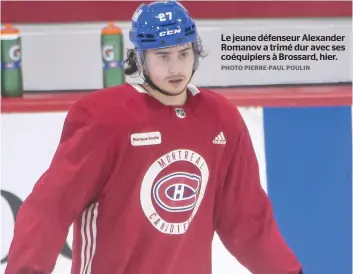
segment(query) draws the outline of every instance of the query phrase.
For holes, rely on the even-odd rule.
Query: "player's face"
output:
[[[160,88],[166,91],[172,95],[179,95],[184,91],[189,81],[192,74],[194,63],[194,52],[191,44],[185,44],[185,45],[161,49],[149,50],[146,55],[146,63],[150,79]]]

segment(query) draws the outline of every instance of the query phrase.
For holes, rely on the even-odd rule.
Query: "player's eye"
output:
[[[181,55],[183,58],[187,57],[189,53],[187,52],[182,52]]]
[[[185,59],[186,58],[190,57],[192,53],[192,51],[190,50],[186,50],[188,51],[185,51],[181,53],[180,54],[181,58]]]
[[[169,60],[169,56],[166,54],[162,54],[164,55],[160,55],[160,58],[164,61],[168,61]]]

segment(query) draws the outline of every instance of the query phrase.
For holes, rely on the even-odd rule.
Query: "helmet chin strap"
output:
[[[153,82],[149,76],[144,73],[143,74],[145,81],[145,83],[150,86],[154,89],[166,96],[176,96],[180,94],[174,94],[164,90],[160,88],[155,84]],[[187,84],[187,86],[190,82],[195,72],[195,70],[194,69],[189,80]]]

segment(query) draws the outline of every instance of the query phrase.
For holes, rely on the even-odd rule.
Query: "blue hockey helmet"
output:
[[[129,33],[129,38],[137,51],[152,49],[164,48],[189,43],[197,42],[198,37],[195,23],[185,8],[179,3],[175,1],[167,1],[163,2],[155,2],[148,5],[144,4],[140,5],[135,12],[132,18],[132,27]]]

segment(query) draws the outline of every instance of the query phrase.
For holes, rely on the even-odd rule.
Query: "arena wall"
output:
[[[334,18],[330,19],[262,19],[226,20],[198,20],[198,26],[205,50],[208,56],[201,61],[200,67],[193,79],[193,83],[200,86],[219,86],[223,87],[232,86],[287,84],[315,84],[348,82],[352,81],[352,71],[350,65],[346,60],[351,57],[349,50],[352,46],[351,41],[351,19],[345,18]],[[16,25],[22,32],[22,49],[24,77],[24,86],[26,90],[76,90],[99,89],[103,86],[102,73],[102,62],[100,40],[100,33],[106,22],[71,24],[20,24]],[[346,52],[338,52],[338,61],[259,61],[247,62],[225,61],[221,60],[222,55],[245,54],[247,52],[221,51],[221,34],[228,35],[252,35],[256,36],[270,34],[275,36],[308,34],[315,35],[344,35],[347,39],[338,43],[346,47]],[[311,70],[269,70],[265,71],[243,70],[221,70],[222,65],[232,66],[241,64],[248,65],[306,65],[311,64]],[[125,39],[125,50],[132,47],[128,37],[129,22],[117,22],[116,24],[122,28]],[[141,82],[140,78],[127,77],[127,82]],[[317,45],[324,42],[311,42],[310,44]],[[282,42],[274,42],[274,44],[289,44]],[[260,43],[253,42],[246,44],[255,45]],[[327,41],[323,44],[333,44]],[[262,50],[259,54],[265,54]]]

